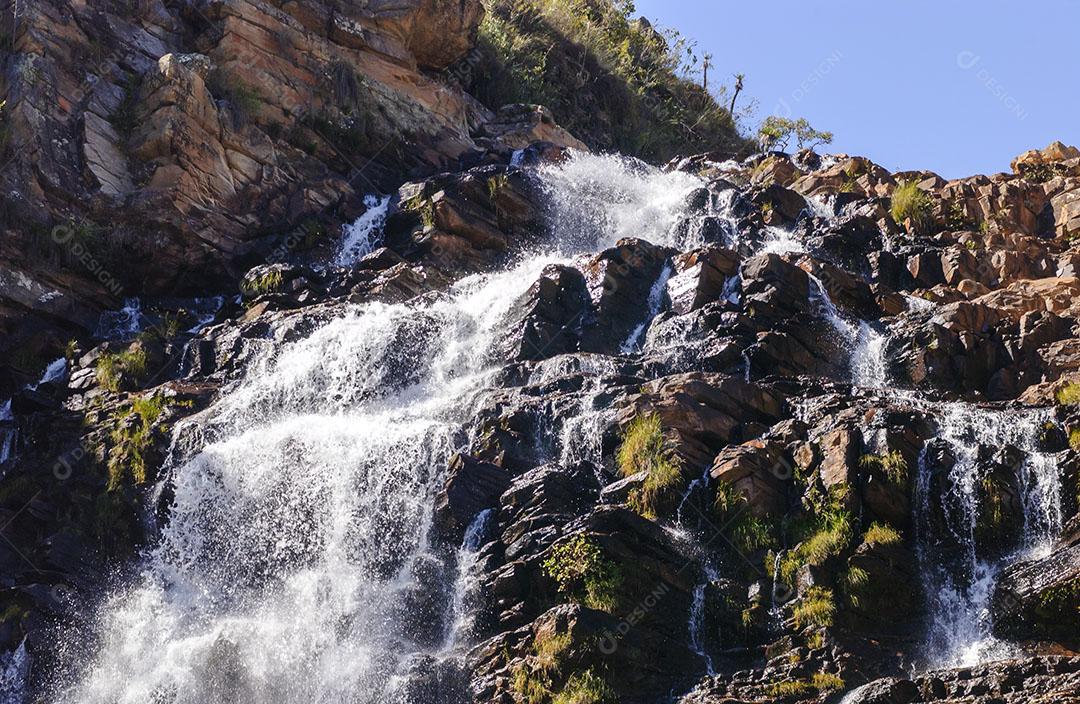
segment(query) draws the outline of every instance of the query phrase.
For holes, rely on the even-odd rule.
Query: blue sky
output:
[[[947,178],[1009,170],[1009,160],[1026,149],[1043,147],[1055,139],[1080,146],[1080,0],[948,0],[864,1],[776,0],[761,2],[707,0],[636,0],[637,13],[684,34],[713,56],[715,78],[729,83],[734,72],[747,74],[742,101],[752,98],[759,102],[753,128],[767,115],[790,112],[792,117],[806,117],[814,127],[836,134],[831,150],[867,156],[890,170],[928,168]]]

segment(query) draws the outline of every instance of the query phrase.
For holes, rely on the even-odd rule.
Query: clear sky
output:
[[[711,0],[636,0],[637,13],[697,41],[700,53],[712,53],[715,79],[730,83],[734,72],[747,74],[741,103],[751,97],[759,102],[753,128],[769,113],[807,118],[815,128],[834,132],[835,140],[830,150],[866,156],[890,170],[930,169],[947,178],[1009,170],[1010,159],[1027,149],[1043,147],[1055,139],[1080,147],[1080,0],[861,0],[773,0],[766,2]]]

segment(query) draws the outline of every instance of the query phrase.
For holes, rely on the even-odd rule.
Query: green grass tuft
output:
[[[599,547],[590,539],[582,535],[576,535],[567,540],[554,546],[550,556],[541,563],[546,575],[555,580],[563,594],[579,600],[590,608],[610,612],[614,611],[618,604],[618,593],[622,583],[622,574],[615,563],[604,557]]]
[[[876,469],[886,475],[889,481],[895,485],[903,487],[907,485],[908,479],[908,464],[900,451],[890,451],[879,454],[865,454],[861,456],[859,462],[860,466],[870,469]]]
[[[892,527],[886,524],[875,522],[865,531],[863,538],[863,542],[868,545],[872,546],[877,545],[891,545],[900,543],[902,539],[899,533]]]
[[[819,672],[811,675],[811,685],[817,690],[822,693],[843,690],[846,686],[844,680],[837,675],[831,673]]]
[[[628,477],[644,471],[646,476],[642,485],[631,492],[629,499],[630,507],[644,517],[654,520],[664,512],[683,483],[679,463],[664,434],[659,416],[654,413],[636,417],[629,425],[616,457],[620,475]]]
[[[552,698],[552,704],[604,704],[615,701],[614,694],[609,685],[590,668],[582,672],[573,674],[567,681],[562,690]]]
[[[817,586],[809,588],[806,594],[795,605],[792,610],[792,616],[797,630],[801,630],[809,626],[831,626],[836,612],[836,608],[832,590]]]
[[[141,345],[133,345],[119,353],[103,353],[98,359],[95,365],[95,372],[98,383],[104,388],[115,393],[120,391],[125,379],[137,383],[145,380],[147,368],[147,354]]]
[[[1055,398],[1058,404],[1064,406],[1071,406],[1080,404],[1080,382],[1073,381],[1064,385],[1055,392]]]
[[[933,222],[931,197],[913,181],[904,181],[897,185],[892,196],[891,214],[894,220],[899,223],[909,220],[915,232],[924,233],[929,229]]]

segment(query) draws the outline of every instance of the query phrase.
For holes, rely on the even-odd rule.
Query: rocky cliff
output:
[[[1080,544],[1077,540],[1080,365],[1076,334],[1080,221],[1080,151],[1058,143],[1017,157],[1010,173],[947,181],[929,172],[891,173],[863,157],[748,153],[730,132],[713,149],[658,165],[589,150],[620,143],[601,120],[589,130],[566,101],[577,138],[540,105],[493,105],[479,86],[498,58],[511,76],[531,54],[520,45],[491,44],[479,2],[404,1],[393,3],[35,3],[6,16],[4,201],[0,288],[5,364],[0,407],[0,694],[10,702],[759,702],[1074,701],[1080,684]],[[493,5],[497,21],[547,39],[560,25]],[[621,75],[584,47],[594,70]],[[609,91],[587,104],[615,110]]]

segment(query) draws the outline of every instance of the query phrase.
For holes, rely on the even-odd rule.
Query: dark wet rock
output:
[[[515,308],[514,316],[516,321],[510,325],[509,358],[519,360],[539,360],[578,350],[581,330],[592,317],[592,306],[584,276],[576,269],[568,266],[554,265],[546,269]]]
[[[727,249],[709,248],[679,255],[673,258],[674,272],[667,282],[666,288],[671,311],[680,315],[699,309],[709,303],[722,301],[727,283],[738,271],[738,262],[736,254]]]
[[[1007,568],[996,583],[992,604],[995,615],[994,628],[1001,636],[1013,639],[1051,639],[1076,645],[1080,628],[1080,542],[1074,530],[1064,541],[1055,546],[1050,554],[1037,559],[1020,562]]]
[[[448,476],[440,493],[436,496],[434,512],[436,523],[442,535],[453,544],[460,544],[465,530],[477,515],[484,510],[495,508],[499,497],[509,486],[512,478],[506,470],[495,465],[479,461],[466,455],[459,454],[452,459],[448,471]]]
[[[650,310],[650,297],[668,262],[671,251],[641,240],[625,239],[591,259],[583,269],[593,307],[593,314],[587,320],[581,335],[580,347],[584,352],[618,353],[637,331],[643,339]]]

